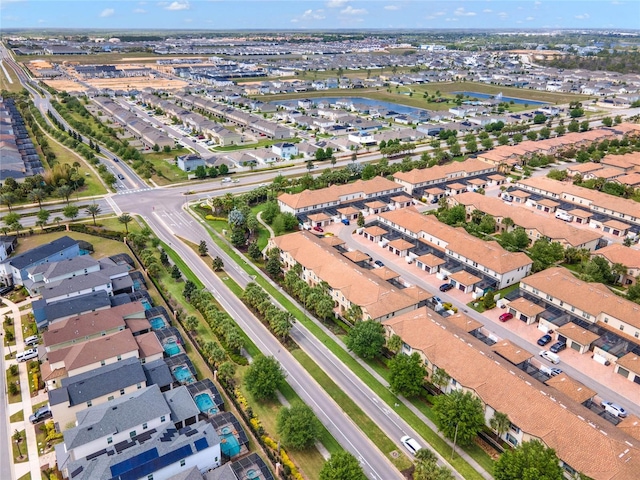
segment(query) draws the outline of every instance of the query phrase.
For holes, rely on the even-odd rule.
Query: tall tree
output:
[[[372,359],[381,354],[385,342],[384,331],[384,327],[378,322],[371,320],[357,322],[349,332],[345,340],[346,347],[355,353],[359,356],[366,359]]]
[[[281,408],[277,416],[277,422],[276,431],[280,435],[283,446],[297,450],[303,450],[312,447],[319,436],[322,427],[320,422],[310,407],[301,402],[295,402],[289,408],[285,407]]]
[[[122,213],[118,218],[118,222],[125,225],[126,234],[128,234],[129,233],[128,228],[128,224],[132,222],[133,221],[133,217],[127,213]]]
[[[198,247],[198,251],[200,256],[206,256],[208,252],[208,247],[205,240],[201,240]]]
[[[393,392],[408,397],[417,396],[422,392],[422,388],[426,372],[422,361],[418,353],[414,352],[410,356],[403,353],[398,354],[389,361],[390,376],[389,381],[390,387]]]
[[[274,357],[259,355],[254,358],[245,375],[245,384],[247,389],[253,396],[258,401],[271,399],[275,398],[276,391],[285,379],[285,375],[278,361]]]
[[[472,443],[477,434],[485,425],[484,413],[481,400],[470,392],[463,392],[459,390],[453,390],[450,394],[435,397],[433,411],[435,415],[439,430],[448,438],[463,446]]]
[[[0,194],[0,203],[6,205],[7,205],[8,209],[9,209],[9,213],[12,213],[12,206],[16,203],[18,199],[14,192],[7,192],[5,193]]]
[[[490,426],[496,433],[498,437],[502,437],[508,430],[511,423],[509,419],[508,415],[502,412],[496,411],[490,420]]]
[[[535,440],[527,442],[524,442],[514,449],[505,451],[494,465],[494,469],[493,473],[495,480],[561,480],[565,478],[557,456],[553,449],[545,447],[541,442]]]
[[[367,480],[367,477],[363,471],[359,462],[353,455],[345,451],[332,454],[330,458],[324,463],[319,475],[320,480]]]
[[[79,208],[75,205],[68,205],[63,208],[63,215],[71,221],[73,221],[79,214]]]
[[[94,203],[86,207],[85,212],[88,214],[92,216],[94,226],[96,226],[96,216],[100,214],[101,212],[101,208],[98,204]]]
[[[39,208],[42,208],[41,202],[45,199],[47,195],[45,190],[42,188],[36,187],[38,188],[34,188],[30,193],[29,191],[28,197],[29,201],[38,203]]]
[[[73,192],[73,188],[69,185],[62,185],[56,189],[56,193],[58,197],[64,198],[67,204],[69,204],[69,200],[70,196]]]

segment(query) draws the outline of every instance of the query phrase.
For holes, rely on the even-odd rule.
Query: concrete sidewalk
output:
[[[42,480],[35,430],[28,419],[32,412],[33,401],[29,388],[28,362],[18,363],[15,359],[16,353],[24,350],[24,332],[21,315],[20,306],[30,302],[29,300],[16,304],[6,299],[2,300],[8,307],[0,309],[0,316],[9,315],[13,317],[16,342],[16,346],[12,350],[13,356],[7,363],[7,367],[17,363],[19,367],[19,378],[22,397],[22,403],[9,404],[8,414],[12,415],[23,409],[24,421],[11,423],[9,427],[9,437],[17,429],[18,431],[25,430],[26,436],[26,446],[29,458],[28,462],[14,464],[14,478],[19,478],[30,472],[32,480]],[[47,395],[42,393],[36,398],[43,398],[39,401],[47,400]],[[5,346],[3,354],[8,355],[9,349]],[[25,445],[24,440],[21,447],[24,451]]]

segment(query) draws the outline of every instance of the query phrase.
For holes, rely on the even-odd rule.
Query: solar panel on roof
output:
[[[115,464],[110,467],[111,473],[114,477],[121,475],[123,473],[131,470],[137,466],[146,463],[151,460],[158,457],[158,452],[155,447],[142,453],[134,457],[125,460],[119,463]]]
[[[70,474],[71,478],[73,478],[80,474],[83,470],[83,468],[84,467],[80,466]]]
[[[206,438],[202,438],[195,441],[194,444],[195,447],[198,452],[207,448],[209,447],[208,442]]]

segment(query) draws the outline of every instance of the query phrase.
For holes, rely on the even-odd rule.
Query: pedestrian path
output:
[[[24,350],[24,332],[21,315],[20,306],[30,303],[30,299],[17,304],[3,298],[3,303],[7,306],[0,309],[0,316],[4,321],[4,316],[9,314],[13,319],[16,342],[16,347],[3,347],[3,355],[8,355],[11,350],[12,357],[6,363],[6,369],[15,364],[19,365],[19,379],[22,398],[22,403],[8,404],[8,415],[10,416],[22,410],[24,418],[22,421],[10,423],[8,433],[10,442],[12,442],[11,436],[15,430],[25,431],[26,441],[22,442],[21,449],[27,448],[29,461],[15,464],[13,478],[17,479],[29,473],[32,480],[41,480],[41,467],[35,430],[28,420],[33,411],[33,405],[48,399],[47,394],[42,392],[32,399],[29,387],[28,362],[18,363],[15,359],[16,353]]]

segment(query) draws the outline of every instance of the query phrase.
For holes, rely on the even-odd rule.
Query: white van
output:
[[[16,360],[19,362],[24,362],[38,357],[38,352],[37,348],[33,348],[24,351],[16,355]]]
[[[421,449],[422,448],[418,443],[416,440],[411,437],[407,436],[403,436],[400,440],[401,440],[401,442],[405,447],[408,451],[415,455],[417,451]]]
[[[37,335],[32,335],[34,336],[30,336],[24,339],[24,342],[26,346],[36,345],[38,343],[39,339]]]
[[[560,358],[558,355],[551,352],[547,350],[543,350],[538,354],[543,358],[544,358],[554,364],[559,364],[560,362]]]
[[[571,215],[565,212],[556,212],[555,215],[556,218],[559,219],[569,222],[572,222],[574,217]]]

